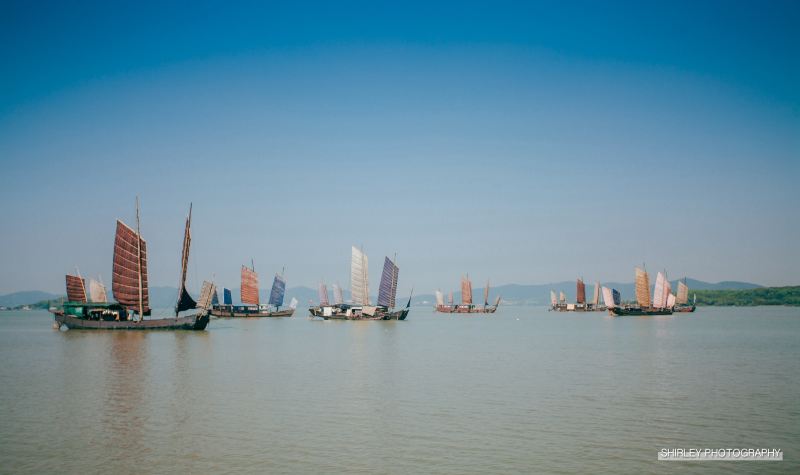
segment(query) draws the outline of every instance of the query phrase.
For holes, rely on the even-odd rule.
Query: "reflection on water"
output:
[[[494,316],[433,315],[428,308],[414,308],[408,321],[370,322],[310,321],[304,318],[255,320],[213,320],[207,332],[132,332],[52,331],[47,313],[7,313],[0,315],[0,464],[3,472],[130,473],[152,472],[353,473],[657,472],[696,469],[718,473],[751,472],[750,464],[657,464],[656,455],[659,447],[783,447],[787,462],[758,465],[760,471],[784,473],[798,472],[796,449],[800,444],[800,413],[796,408],[800,385],[800,310],[791,308],[701,309],[694,315],[614,318],[601,314],[562,314],[535,308],[502,307]]]

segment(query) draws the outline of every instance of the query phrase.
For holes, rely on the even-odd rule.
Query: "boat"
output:
[[[693,297],[693,302],[690,306],[688,303],[688,293],[689,289],[686,283],[686,278],[684,277],[683,281],[678,281],[678,286],[677,295],[675,299],[675,304],[673,307],[673,312],[686,313],[694,312],[696,308],[696,293]]]
[[[490,283],[488,279],[484,291],[484,305],[479,305],[473,304],[473,294],[472,283],[468,275],[462,276],[461,285],[461,304],[454,306],[452,291],[449,297],[449,304],[445,305],[443,300],[443,296],[440,290],[436,290],[436,297],[437,301],[434,310],[441,313],[495,313],[501,300],[500,296],[496,297],[494,304],[490,305],[489,301]]]
[[[372,305],[369,299],[368,258],[362,249],[351,246],[351,289],[352,305],[343,302],[341,289],[338,284],[334,286],[334,301],[332,305],[328,299],[327,288],[323,281],[319,286],[319,305],[310,307],[309,312],[311,316],[331,320],[405,320],[410,310],[411,296],[409,298],[405,308],[395,309],[399,269],[395,262],[390,257],[385,257],[379,290],[377,305]]]
[[[107,302],[104,286],[98,282],[94,285],[90,284],[91,301],[87,296],[85,281],[81,276],[66,275],[67,299],[62,308],[52,310],[57,327],[65,326],[70,329],[145,330],[204,330],[208,324],[210,301],[215,285],[204,281],[199,304],[194,301],[186,290],[185,283],[191,238],[191,205],[185,228],[181,265],[180,286],[174,317],[158,318],[145,318],[151,315],[148,290],[146,241],[141,237],[138,197],[136,207],[136,231],[117,219],[113,261],[112,292],[116,302]],[[196,308],[200,310],[195,314],[180,316],[180,312]]]
[[[601,311],[606,310],[606,306],[601,306],[599,302],[600,298],[600,283],[596,282],[594,286],[593,298],[591,302],[587,302],[586,297],[586,291],[585,284],[582,278],[578,278],[576,284],[576,304],[570,304],[566,303],[566,297],[562,291],[561,296],[562,302],[557,302],[555,292],[551,290],[551,306],[550,310],[576,312]]]
[[[616,316],[639,316],[672,315],[672,309],[667,306],[668,302],[668,295],[670,291],[670,285],[662,271],[658,273],[652,301],[649,292],[649,277],[646,271],[642,268],[636,267],[635,272],[635,286],[637,305],[618,305],[608,308],[609,314]]]
[[[283,274],[285,270],[279,274],[275,274],[268,304],[259,304],[258,275],[254,268],[254,264],[251,260],[251,268],[241,266],[241,280],[240,295],[241,305],[233,305],[230,290],[226,288],[223,289],[223,303],[211,306],[211,315],[220,318],[248,318],[271,317],[292,317],[298,303],[294,298],[288,308],[282,309],[285,294],[286,282]]]

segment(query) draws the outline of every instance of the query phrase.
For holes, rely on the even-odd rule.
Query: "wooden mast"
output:
[[[141,241],[139,207],[139,200],[137,195],[136,200],[137,241],[138,278],[138,288],[139,310],[139,321],[143,320],[143,300],[142,277]]]

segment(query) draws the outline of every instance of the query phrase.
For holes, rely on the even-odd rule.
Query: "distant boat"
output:
[[[575,312],[598,311],[606,310],[606,306],[601,306],[599,302],[600,296],[600,286],[599,281],[595,283],[592,302],[587,302],[585,284],[582,278],[576,280],[576,304],[570,304],[566,303],[566,296],[561,291],[561,302],[557,302],[555,296],[555,292],[551,290],[551,306],[550,310]]]
[[[148,291],[146,243],[139,232],[139,207],[137,198],[137,227],[135,231],[120,220],[117,220],[113,262],[112,291],[116,302],[106,302],[105,289],[100,283],[92,281],[90,287],[91,302],[87,297],[85,281],[81,276],[66,275],[67,299],[62,308],[53,311],[56,323],[74,329],[142,330],[147,329],[182,330],[205,330],[209,320],[208,310],[214,289],[213,284],[204,281],[199,305],[186,292],[185,283],[191,237],[191,205],[186,222],[181,264],[180,289],[174,318],[144,319],[151,314]],[[199,313],[180,317],[179,311],[199,308]]]
[[[689,289],[686,283],[686,278],[684,277],[683,281],[678,281],[678,286],[677,295],[675,299],[675,304],[673,308],[673,312],[685,313],[694,312],[696,308],[696,294],[694,297],[694,301],[690,306],[688,303],[688,295]]]
[[[616,316],[623,316],[672,315],[672,309],[668,306],[668,295],[670,291],[670,285],[663,273],[659,272],[657,276],[656,283],[652,300],[649,291],[649,277],[647,273],[644,269],[638,267],[634,270],[636,274],[635,283],[636,297],[638,305],[619,305],[609,308],[609,314]]]
[[[240,293],[241,305],[233,305],[230,290],[223,288],[223,304],[212,305],[211,315],[220,318],[247,318],[270,317],[292,317],[297,304],[295,299],[287,309],[281,309],[284,300],[286,284],[283,273],[274,276],[268,304],[260,304],[259,300],[258,275],[255,271],[253,262],[250,267],[241,266],[241,280]]]
[[[442,313],[495,313],[501,300],[500,296],[496,297],[495,301],[493,305],[489,305],[490,282],[488,280],[484,290],[484,303],[482,306],[473,304],[473,300],[472,283],[467,274],[461,281],[461,297],[462,301],[460,305],[454,305],[451,291],[448,305],[444,305],[443,296],[440,290],[436,291],[437,300],[435,308],[435,311]]]
[[[343,303],[341,288],[334,283],[334,304],[329,303],[327,288],[323,282],[319,284],[319,305],[309,307],[309,313],[313,316],[325,319],[358,320],[405,320],[410,310],[411,296],[404,308],[395,310],[397,288],[399,273],[399,268],[394,261],[386,257],[384,263],[379,289],[377,305],[372,306],[369,299],[368,258],[362,249],[351,246],[351,286],[352,304]]]

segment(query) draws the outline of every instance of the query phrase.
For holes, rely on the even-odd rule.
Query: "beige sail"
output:
[[[653,296],[652,305],[655,308],[661,309],[667,307],[667,299],[668,283],[665,276],[662,272],[658,272],[655,283]]]
[[[107,303],[107,292],[105,286],[101,283],[90,278],[89,290],[91,301],[97,303]]]
[[[686,285],[685,281],[679,281],[676,299],[676,303],[679,304],[684,305],[688,303],[688,286]]]
[[[651,306],[649,286],[649,278],[647,272],[641,268],[637,267],[635,271],[636,273],[635,285],[636,291],[636,298],[639,305],[644,308],[648,308]]]
[[[437,306],[443,306],[444,304],[444,298],[442,293],[440,290],[436,290],[435,294],[436,296],[436,302]]]
[[[258,276],[256,272],[243,265],[241,268],[241,287],[240,292],[241,302],[245,304],[259,305],[258,281]]]
[[[488,279],[487,278],[487,283],[485,288],[484,291],[484,304],[485,306],[488,305],[488,301],[490,288],[490,283]]]
[[[112,292],[116,301],[126,308],[138,313],[148,314],[150,310],[147,271],[147,257],[146,242],[138,233],[121,221],[117,220],[113,259]]]
[[[552,307],[557,305],[557,298],[556,294],[552,289],[550,292],[550,299]]]
[[[368,256],[361,250],[352,245],[351,252],[351,293],[354,305],[369,305],[368,272]]]
[[[667,301],[667,307],[670,308],[674,307],[676,302],[676,298],[674,294],[670,293],[668,296]]]
[[[560,290],[559,295],[559,302],[562,303],[566,303],[566,296],[564,292]]]
[[[594,287],[592,303],[595,307],[599,306],[600,298],[600,289],[601,287],[599,282],[595,282]]]
[[[461,285],[462,297],[462,305],[472,305],[472,285],[470,280],[467,275],[466,277],[462,277]]]
[[[204,281],[201,289],[200,296],[196,304],[196,308],[207,310],[211,309],[212,305],[213,298],[215,294],[216,290],[215,284],[207,281]]]

